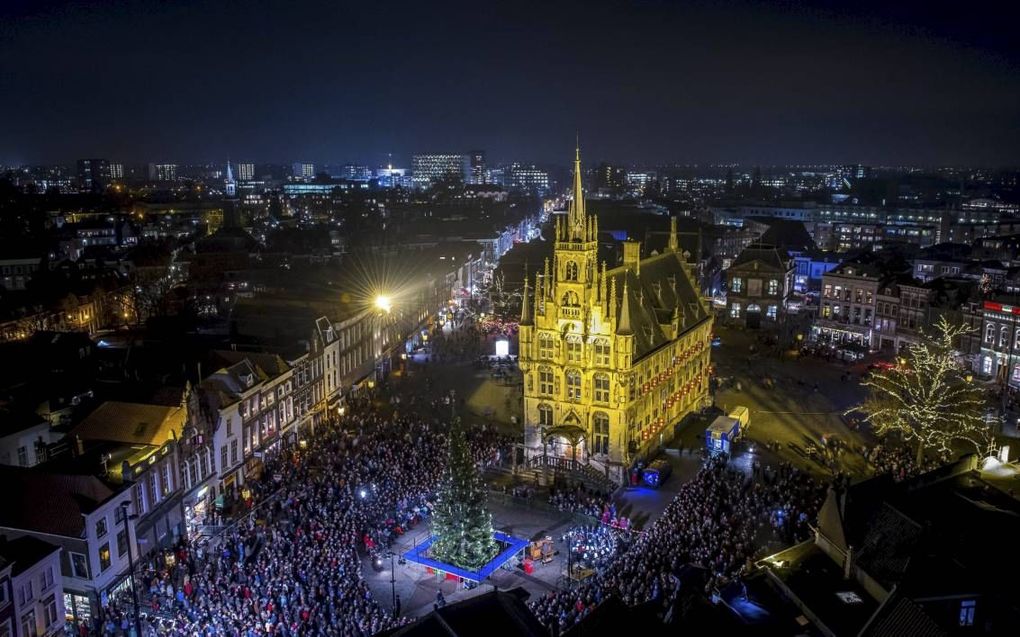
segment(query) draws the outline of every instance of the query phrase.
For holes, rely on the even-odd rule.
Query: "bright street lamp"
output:
[[[383,295],[378,295],[375,299],[375,307],[380,310],[389,313],[392,308],[392,302],[389,296]]]

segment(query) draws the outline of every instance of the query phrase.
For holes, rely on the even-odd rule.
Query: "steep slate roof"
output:
[[[775,245],[762,243],[756,243],[748,246],[743,250],[731,264],[730,268],[734,268],[757,261],[772,269],[784,272],[790,267],[790,258],[785,249],[776,247]]]
[[[684,269],[683,256],[673,251],[641,260],[638,274],[635,268],[619,267],[607,271],[608,285],[615,281],[621,307],[625,281],[627,286],[630,326],[634,336],[634,360],[639,359],[671,340],[662,328],[669,325],[674,307],[679,306],[682,327],[681,332],[691,328],[709,316],[707,309],[703,304],[698,291],[692,285]],[[619,308],[610,311],[620,312]]]
[[[16,576],[32,567],[43,559],[60,550],[58,546],[29,535],[25,535],[11,540],[6,540],[0,543],[0,565],[5,561],[13,564],[12,574]]]
[[[803,222],[789,219],[769,218],[758,219],[769,226],[759,239],[759,243],[772,245],[792,251],[803,252],[816,249],[816,244],[806,229]]]
[[[161,446],[171,439],[181,435],[186,419],[186,409],[180,406],[171,406],[111,401],[102,404],[71,430],[70,435],[79,437],[85,440],[100,440],[131,444]]]
[[[97,477],[89,475],[72,475],[47,472],[38,468],[25,468],[9,466],[0,466],[0,484],[4,485],[0,500],[0,526],[76,538],[84,537],[84,517],[115,495],[115,491]]]
[[[948,633],[938,626],[926,612],[918,605],[906,597],[895,595],[884,604],[870,621],[869,625],[862,631],[861,635],[869,637],[940,637]]]
[[[255,366],[260,373],[260,377],[264,380],[272,379],[286,372],[290,367],[279,355],[262,352],[250,352],[226,350],[218,350],[213,353],[215,358],[219,359],[229,366],[236,365],[248,361]]]

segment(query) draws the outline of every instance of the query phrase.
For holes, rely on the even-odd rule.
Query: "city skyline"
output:
[[[0,146],[0,164],[70,163],[82,157],[110,157],[126,163],[161,161],[193,163],[242,157],[270,161],[384,164],[389,153],[406,161],[416,152],[489,150],[491,162],[522,160],[557,164],[574,143],[563,131],[579,131],[587,157],[639,164],[733,163],[767,165],[837,163],[1001,166],[1018,164],[1020,89],[1017,46],[993,3],[970,4],[967,11],[915,2],[890,7],[866,1],[849,8],[832,2],[788,3],[634,3],[625,14],[614,4],[502,5],[484,14],[456,3],[440,8],[411,4],[347,7],[323,3],[194,3],[165,5],[142,0],[128,3],[5,2],[0,42],[3,81],[13,98],[0,105],[0,116],[13,125]]]

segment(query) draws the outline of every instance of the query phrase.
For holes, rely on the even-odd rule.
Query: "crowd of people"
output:
[[[616,507],[608,494],[592,489],[587,488],[584,484],[580,483],[573,487],[567,488],[551,488],[549,493],[548,502],[560,511],[583,514],[593,518],[601,518],[604,512],[609,512],[615,517]]]
[[[374,634],[400,622],[374,601],[362,574],[359,552],[382,551],[392,540],[428,517],[445,457],[446,424],[401,416],[384,418],[367,410],[349,415],[343,422],[318,427],[307,449],[289,449],[268,462],[263,481],[248,485],[265,499],[254,514],[227,531],[215,546],[200,546],[181,541],[172,552],[155,555],[141,573],[140,604],[146,614],[142,633],[173,636],[189,635],[254,637],[272,635],[356,636]],[[475,460],[482,464],[498,457],[505,439],[491,430],[469,430],[469,445]],[[99,635],[132,635],[129,607],[114,600],[96,625]]]
[[[661,517],[631,544],[606,561],[598,573],[573,590],[550,593],[532,603],[532,610],[550,630],[562,632],[587,615],[605,599],[613,595],[630,605],[653,601],[664,610],[674,601],[679,585],[677,574],[683,565],[692,564],[709,570],[708,589],[716,588],[741,575],[770,539],[789,543],[809,537],[808,521],[820,507],[825,491],[806,474],[785,463],[758,482],[727,468],[725,458],[708,460],[692,481],[684,483]]]
[[[873,468],[876,475],[891,475],[895,481],[899,482],[918,475],[937,467],[939,463],[931,458],[924,458],[919,465],[916,458],[916,450],[912,450],[905,446],[893,444],[887,442],[877,444],[866,453],[866,458]]]

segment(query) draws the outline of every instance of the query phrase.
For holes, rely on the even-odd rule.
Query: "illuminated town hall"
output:
[[[679,249],[675,220],[671,225],[668,245],[663,252],[642,258],[640,242],[624,241],[622,263],[611,269],[597,260],[598,218],[585,212],[579,151],[574,164],[573,196],[567,216],[556,220],[553,262],[546,260],[543,272],[536,273],[533,290],[526,280],[520,327],[520,362],[524,377],[525,447],[531,464],[586,465],[620,483],[631,463],[650,448],[671,437],[671,427],[686,415],[705,406],[708,400],[709,349],[713,318],[699,294],[691,269],[690,256]]]

